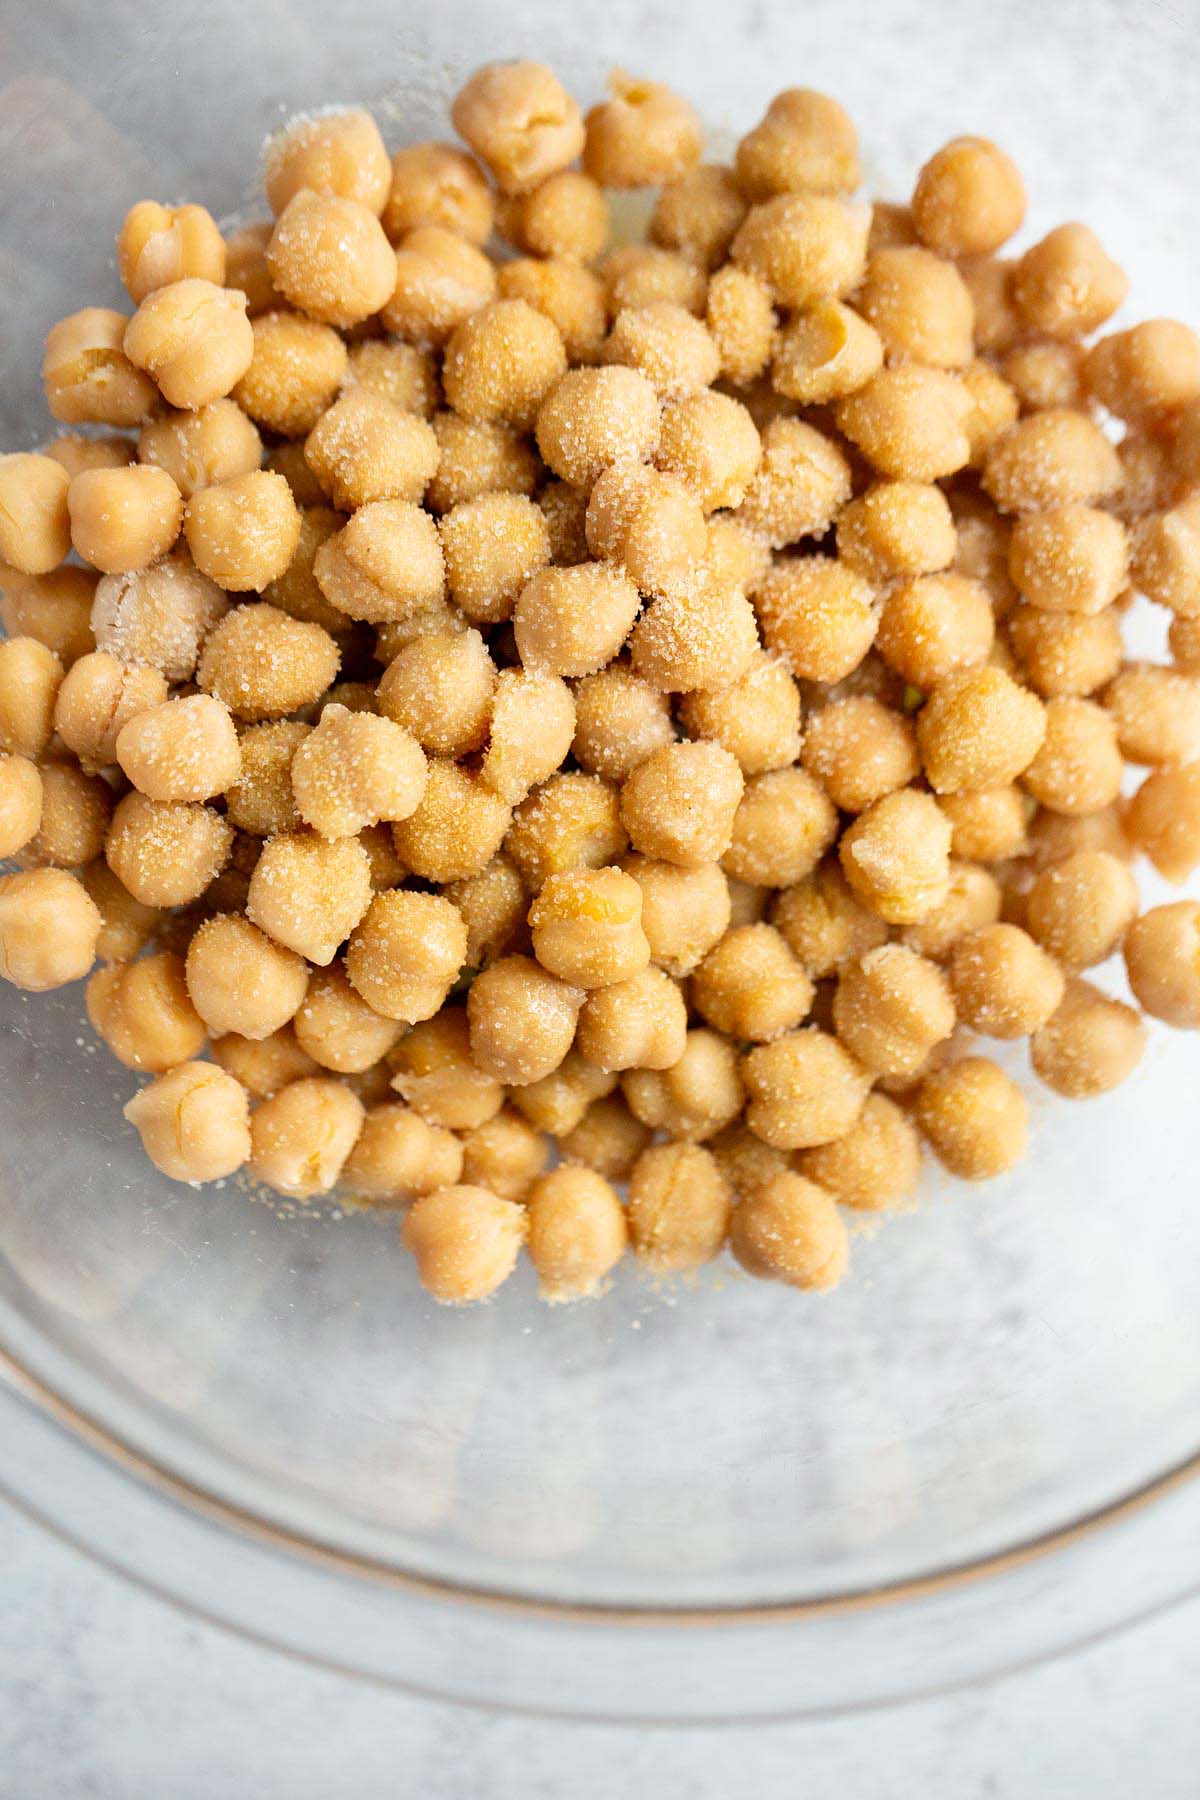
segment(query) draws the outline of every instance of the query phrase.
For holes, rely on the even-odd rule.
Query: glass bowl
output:
[[[153,1176],[119,1114],[133,1082],[90,1040],[78,993],[0,994],[0,1409],[6,1490],[46,1521],[160,1592],[262,1639],[363,1675],[485,1704],[637,1719],[735,1718],[838,1711],[964,1682],[1061,1649],[1181,1597],[1200,1580],[1200,1220],[1196,1042],[1155,1029],[1146,1063],[1125,1089],[1085,1108],[1034,1096],[1034,1154],[1015,1174],[980,1191],[932,1180],[918,1210],[855,1242],[852,1278],[819,1302],[746,1280],[730,1265],[660,1292],[626,1271],[603,1304],[540,1308],[526,1270],[484,1309],[439,1311],[420,1292],[391,1218],[268,1208],[232,1184],[195,1192]],[[1021,160],[1033,190],[1028,236],[1065,217],[1086,217],[1135,276],[1134,312],[1200,317],[1192,195],[1200,142],[1196,40],[1182,14],[1085,7],[828,4],[715,6],[445,4],[408,22],[381,4],[107,4],[46,7],[35,34],[0,25],[0,223],[3,447],[36,445],[48,431],[37,373],[44,328],[75,305],[117,299],[111,234],[135,198],[201,198],[219,215],[247,209],[260,140],[288,113],[328,101],[371,98],[392,142],[445,131],[444,102],[470,66],[501,53],[545,54],[586,98],[615,61],[675,82],[698,103],[717,132],[746,127],[778,86],[803,81],[839,93],[861,124],[870,190],[903,194],[923,156],[956,130],[994,134]]]

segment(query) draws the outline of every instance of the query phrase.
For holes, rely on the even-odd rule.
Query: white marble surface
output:
[[[1191,1603],[1091,1650],[1011,1679],[936,1701],[831,1723],[712,1732],[642,1731],[496,1716],[432,1705],[321,1673],[192,1621],[89,1563],[5,1507],[0,1529],[0,1800],[242,1800],[505,1800],[610,1800],[613,1795],[653,1794],[656,1800],[770,1800],[799,1793],[872,1800],[919,1794],[935,1800],[1192,1800],[1200,1786],[1200,1601]]]

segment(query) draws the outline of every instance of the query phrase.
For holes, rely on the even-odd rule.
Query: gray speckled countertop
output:
[[[184,1617],[83,1559],[6,1507],[0,1517],[0,1800],[237,1800],[252,1793],[259,1800],[525,1800],[609,1800],[612,1795],[653,1793],[656,1800],[846,1795],[846,1800],[894,1800],[903,1793],[950,1800],[1194,1800],[1200,1785],[1200,1602],[1191,1603],[1083,1653],[989,1686],[909,1707],[821,1724],[714,1731],[644,1731],[495,1716],[430,1704],[310,1669]]]

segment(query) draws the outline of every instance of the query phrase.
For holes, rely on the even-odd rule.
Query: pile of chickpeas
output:
[[[549,1301],[597,1294],[626,1250],[658,1276],[696,1270],[728,1246],[750,1275],[822,1291],[847,1269],[847,1216],[896,1209],[915,1194],[925,1150],[967,1181],[1008,1172],[1026,1151],[1027,1099],[986,1045],[1026,1039],[1035,1077],[1071,1100],[1103,1095],[1133,1072],[1146,1045],[1144,1016],[1200,1029],[1200,901],[1139,910],[1136,855],[1179,885],[1200,865],[1200,339],[1163,318],[1094,338],[1125,298],[1127,278],[1086,225],[1065,223],[1017,256],[1003,252],[1026,212],[1019,171],[989,140],[958,137],[929,158],[907,204],[860,201],[857,132],[837,101],[801,87],[779,94],[727,163],[705,162],[697,113],[664,85],[619,74],[586,117],[546,66],[517,61],[481,69],[451,107],[460,140],[387,149],[366,111],[332,111],[296,123],[267,146],[267,219],[223,233],[203,206],[137,203],[116,238],[132,314],[85,306],[49,330],[43,375],[61,435],[39,452],[0,457],[0,857],[0,975],[31,992],[83,979],[91,1026],[142,1085],[124,1109],[157,1169],[183,1183],[245,1178],[296,1201],[327,1194],[403,1213],[403,1240],[438,1301],[483,1300],[527,1252]],[[1170,618],[1164,661],[1127,659],[1122,618],[1140,594]],[[609,190],[656,189],[647,242],[613,242]],[[1136,1007],[1101,991],[1090,973],[1121,953]]]

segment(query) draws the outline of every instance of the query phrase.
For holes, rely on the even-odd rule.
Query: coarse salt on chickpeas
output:
[[[739,190],[752,202],[791,192],[839,193],[854,190],[859,178],[857,131],[845,110],[834,98],[807,87],[783,89],[771,102],[762,120],[738,142],[736,156],[736,177]]]
[[[780,305],[797,309],[822,298],[840,298],[857,286],[864,271],[870,207],[853,205],[829,195],[806,191],[777,195],[754,205],[733,240],[731,255],[736,265],[759,278]]]
[[[324,413],[306,439],[304,456],[334,506],[347,513],[374,500],[393,499],[420,503],[440,459],[437,440],[430,426],[411,412],[406,412],[382,396],[362,387],[350,389]]]
[[[660,403],[651,380],[639,370],[616,362],[606,367],[569,369],[555,383],[542,402],[537,415],[537,440],[543,459],[558,476],[579,487],[589,488],[608,465],[629,458],[640,460],[653,453],[659,438]]]
[[[556,1070],[571,1047],[584,991],[552,975],[527,956],[508,956],[497,961],[477,976],[468,992],[467,1007],[472,1057],[482,1071],[514,1087],[534,1082]]]
[[[839,845],[839,858],[848,882],[861,902],[892,924],[917,924],[943,900],[948,887],[951,826],[930,795],[908,787],[877,800],[844,832]]]
[[[0,561],[26,574],[41,574],[54,570],[64,559],[72,546],[67,497],[71,481],[66,471],[51,457],[32,453],[0,456]]]
[[[487,1299],[512,1273],[528,1226],[524,1208],[477,1185],[455,1183],[420,1196],[409,1209],[402,1228],[403,1242],[414,1256],[421,1285],[440,1303],[459,1306]]]
[[[232,397],[256,424],[287,438],[306,434],[335,397],[348,369],[346,344],[332,327],[287,311],[271,309],[251,321],[253,343],[250,364],[232,391]]]
[[[920,1145],[918,1134],[906,1113],[884,1094],[871,1092],[855,1122],[847,1133],[837,1140],[798,1153],[794,1161],[797,1172],[827,1191],[837,1203],[861,1211],[874,1212],[899,1205],[914,1193],[920,1173]]]
[[[1008,559],[1011,577],[1027,603],[1052,612],[1098,613],[1111,604],[1123,590],[1127,579],[1126,531],[1120,521],[1107,513],[1079,503],[1069,503],[1019,517],[1013,526]]]
[[[947,500],[935,484],[910,481],[880,482],[842,508],[837,521],[837,554],[868,579],[875,581],[937,573],[953,564],[956,551],[955,523]]]
[[[876,1076],[906,1077],[917,1073],[937,1045],[948,1039],[956,1023],[955,1005],[947,979],[934,963],[903,944],[893,942],[871,950],[859,961],[849,963],[840,973],[833,1003],[833,1023],[841,1044]]]
[[[1200,901],[1184,900],[1150,909],[1131,924],[1124,943],[1124,958],[1129,981],[1136,999],[1148,1014],[1180,1029],[1200,1029]]]
[[[281,833],[268,839],[252,873],[246,907],[247,917],[281,944],[322,967],[330,963],[371,903],[370,863],[366,852],[355,839],[326,840],[308,832]]]
[[[62,662],[54,652],[32,637],[19,636],[0,640],[0,750],[37,759],[44,753],[54,729],[54,716],[57,698],[64,679]]]
[[[518,1085],[509,1096],[513,1106],[533,1128],[555,1138],[566,1135],[581,1121],[588,1107],[594,1100],[611,1092],[617,1085],[617,1074],[601,1070],[586,1061],[573,1046],[557,1067],[535,1082]]]
[[[743,791],[743,777],[735,758],[719,744],[703,741],[668,744],[652,752],[627,778],[621,791],[621,816],[635,849],[645,856],[693,869],[720,858],[730,844],[735,813]]]
[[[1035,338],[1030,342],[1016,344],[1003,355],[999,372],[1015,393],[1022,412],[1030,412],[1052,407],[1078,407],[1084,399],[1082,349],[1077,343]]]
[[[1075,505],[1089,507],[1115,492],[1122,482],[1121,466],[1115,450],[1094,421],[1081,411],[1053,407],[1020,420],[1001,436],[987,453],[982,484],[1001,512],[1038,512]],[[1095,526],[1089,521],[1084,530],[1094,534]]]
[[[772,1177],[746,1197],[733,1212],[729,1244],[737,1260],[751,1275],[806,1290],[823,1291],[838,1285],[848,1264],[848,1236],[834,1200],[827,1190],[804,1176],[789,1170]]]
[[[278,216],[265,256],[274,285],[295,308],[321,323],[347,329],[379,312],[391,299],[396,283],[396,259],[376,213],[354,199],[301,187],[294,192]]]
[[[1032,1037],[1030,1048],[1031,1064],[1038,1077],[1056,1093],[1070,1099],[1087,1099],[1110,1091],[1132,1075],[1146,1048],[1146,1026],[1135,1008],[1107,996],[1087,981],[1072,977],[1057,1009]]]
[[[527,1197],[527,1249],[539,1279],[540,1297],[553,1303],[593,1297],[624,1252],[629,1234],[624,1209],[610,1182],[593,1170],[564,1164],[536,1182]]]
[[[849,1130],[858,1116],[871,1085],[871,1076],[833,1037],[813,1026],[752,1048],[742,1060],[742,1074],[748,1097],[746,1121],[752,1132],[773,1148],[784,1150],[804,1149],[840,1138]]]
[[[1177,618],[1172,621],[1168,635],[1168,646],[1175,666],[1186,674],[1194,676],[1200,675],[1200,619]]]
[[[113,808],[112,791],[104,780],[85,772],[70,761],[53,759],[41,763],[42,807],[38,830],[22,849],[19,859],[23,867],[52,866],[72,868],[88,863],[101,854]]]
[[[570,257],[528,257],[501,264],[497,276],[498,295],[502,300],[523,300],[548,319],[559,331],[569,363],[594,361],[601,348],[608,322],[602,282],[591,270]]]
[[[247,1171],[252,1179],[289,1198],[306,1199],[329,1192],[339,1181],[343,1166],[360,1133],[366,1110],[348,1086],[333,1078],[311,1077],[294,1081],[257,1107],[250,1120],[251,1149]]]
[[[967,934],[956,944],[950,966],[950,977],[959,1018],[972,1029],[999,1040],[1029,1036],[1043,1025],[1063,996],[1064,979],[1054,960],[1021,928],[1001,921]]]
[[[743,1089],[738,1070],[736,1050],[724,1037],[706,1029],[688,1030],[682,1054],[669,1069],[634,1068],[623,1074],[621,1086],[632,1113],[653,1130],[663,1130],[672,1138],[699,1142],[715,1134],[737,1117],[743,1105]]]
[[[646,966],[633,975],[589,993],[580,1012],[576,1046],[586,1060],[602,1070],[620,1071],[633,1068],[668,1069],[680,1060],[686,1047],[687,1009],[678,985],[662,970]]]
[[[1026,847],[1026,836],[1030,806],[1018,788],[1010,783],[944,795],[938,801],[952,825],[952,851],[956,857],[979,862],[1001,861],[1022,854]]]
[[[721,378],[735,386],[744,387],[761,375],[771,361],[776,341],[777,319],[771,294],[758,277],[728,262],[714,273],[709,283],[705,307],[705,321],[718,353]]]
[[[637,613],[641,598],[633,582],[620,572],[600,564],[590,563],[568,568],[546,568],[533,575],[519,595],[513,617],[518,650],[525,665],[563,676],[583,676],[597,671],[619,652]]]
[[[1012,295],[1016,308],[1026,326],[1053,338],[1070,338],[1088,335],[1116,311],[1126,297],[1129,282],[1122,269],[1108,257],[1095,234],[1085,225],[1072,222],[1054,228],[1019,259],[1013,274]]]
[[[550,559],[550,536],[541,508],[524,494],[513,492],[487,492],[460,501],[443,514],[439,529],[450,600],[475,624],[494,624],[510,618],[521,590]]]
[[[528,903],[524,882],[514,864],[504,854],[497,854],[475,875],[447,884],[443,890],[445,897],[458,907],[466,925],[468,936],[466,963],[472,968],[484,967],[513,946],[524,926]]]
[[[377,215],[382,211],[389,192],[392,169],[377,126],[369,113],[359,108],[330,109],[293,121],[269,140],[265,150],[263,174],[266,196],[273,212],[278,216],[300,189],[353,200]]]
[[[642,592],[651,596],[689,597],[697,588],[708,541],[705,519],[699,501],[680,478],[627,458],[604,469],[593,485],[585,517],[586,540],[594,556],[617,563]]]
[[[651,446],[658,467],[680,478],[694,491],[706,515],[720,508],[738,507],[760,463],[762,448],[758,432],[746,408],[732,397],[705,388],[671,401],[664,407],[656,451]]]
[[[1157,766],[1188,762],[1200,756],[1200,682],[1174,668],[1148,663],[1128,663],[1115,676],[1102,695],[1102,703],[1114,720],[1121,752],[1127,762]]]
[[[630,1175],[627,1214],[632,1245],[638,1260],[654,1274],[664,1275],[691,1271],[712,1260],[719,1253],[727,1234],[732,1206],[732,1193],[711,1154],[700,1144],[673,1143],[648,1147],[637,1159]]]
[[[753,775],[746,783],[733,820],[729,845],[720,858],[729,877],[761,887],[791,887],[810,872],[837,835],[837,813],[819,782],[803,768],[793,767]]]
[[[851,959],[858,958],[888,938],[888,925],[863,905],[850,888],[835,857],[829,857],[804,879],[779,893],[771,909],[771,921],[780,930],[800,964],[814,980],[825,979]]]
[[[1038,752],[1022,772],[1022,785],[1036,800],[1053,811],[1074,815],[1098,811],[1115,799],[1120,790],[1124,767],[1113,719],[1099,704],[1086,699],[1063,695],[1049,700],[1045,707],[1045,734]]]
[[[798,686],[784,663],[765,654],[758,654],[740,679],[720,688],[688,693],[681,702],[678,717],[689,737],[714,739],[737,758],[745,777],[787,767],[797,760],[801,739],[800,724],[801,710]]]
[[[72,479],[67,496],[73,547],[84,560],[108,575],[140,570],[166,554],[178,536],[184,513],[182,497],[172,478],[163,470],[143,464],[86,471]]]
[[[345,392],[359,389],[377,394],[402,410],[429,419],[436,409],[440,395],[440,381],[431,356],[415,346],[392,339],[367,338],[353,345],[349,351],[342,387]]]
[[[284,716],[316,701],[336,677],[340,653],[335,642],[320,626],[293,618],[266,603],[248,603],[231,610],[207,638],[197,672],[199,686],[225,703],[236,718],[250,722]]]
[[[236,729],[225,703],[209,695],[199,694],[167,700],[134,713],[120,729],[114,744],[116,760],[136,788],[156,801],[202,802],[224,792],[238,780],[241,759]]]
[[[476,422],[504,422],[522,430],[532,426],[543,400],[567,367],[561,335],[552,322],[522,299],[498,300],[481,307],[456,328],[446,348],[442,376],[447,402],[463,417]]]
[[[1180,619],[1200,618],[1200,493],[1192,493],[1168,510],[1152,514],[1136,527],[1132,541],[1131,574],[1138,587],[1151,599],[1167,608]]]
[[[1064,703],[1051,701],[1049,708],[1000,668],[984,665],[957,671],[941,681],[916,717],[918,743],[928,782],[938,794],[997,787],[1009,783],[1028,770],[1041,749],[1047,734],[1051,707]]]
[[[877,250],[868,258],[864,280],[856,295],[858,310],[879,335],[886,355],[891,361],[910,361],[945,368],[960,368],[970,361],[972,353],[973,308],[970,294],[954,263],[918,246],[900,246]]]
[[[668,697],[624,664],[615,662],[596,673],[580,679],[574,687],[574,734],[570,748],[581,768],[618,784],[652,751],[675,740]]]
[[[233,1174],[248,1159],[251,1149],[247,1096],[240,1083],[222,1069],[207,1063],[188,1061],[167,1071],[132,1098],[123,1109],[124,1116],[138,1131],[147,1156],[162,1173],[174,1180],[191,1183],[221,1180]]]
[[[127,316],[107,308],[88,307],[52,325],[45,341],[43,373],[47,404],[53,417],[67,424],[103,424],[115,427],[136,426],[151,412],[159,396],[154,383],[142,369],[136,366],[124,349]]]
[[[882,605],[876,642],[880,655],[909,683],[925,693],[958,670],[986,662],[995,636],[994,612],[988,592],[981,582],[951,569],[937,573],[915,576],[893,587]]]
[[[374,624],[403,621],[438,608],[445,593],[445,564],[436,524],[417,504],[398,500],[378,500],[357,509],[348,522],[323,543],[314,555],[313,572],[325,599],[350,618]]]
[[[249,726],[240,736],[241,767],[237,780],[227,789],[227,816],[237,828],[263,838],[299,829],[301,822],[291,784],[291,766],[294,755],[312,728],[300,721],[286,719]]]
[[[298,545],[302,518],[283,476],[268,470],[256,470],[196,491],[189,500],[183,518],[184,535],[196,566],[226,591],[260,591],[286,572]]]
[[[578,107],[546,65],[528,60],[493,63],[480,68],[457,94],[450,112],[456,129],[491,172],[504,194],[526,192],[575,160],[584,147],[584,126]]]
[[[923,164],[913,193],[913,223],[922,242],[946,257],[971,257],[993,253],[1014,234],[1024,220],[1026,201],[1024,185],[1015,164],[999,146],[983,137],[965,136],[952,139]]]
[[[1083,369],[1089,392],[1110,411],[1130,424],[1156,423],[1171,417],[1200,396],[1200,339],[1192,329],[1178,320],[1151,319],[1100,340],[1088,350]]]
[[[187,988],[196,1011],[214,1035],[232,1031],[252,1040],[267,1038],[291,1020],[304,999],[308,977],[308,967],[300,956],[274,942],[263,932],[239,915],[219,914],[200,924],[187,951]]]
[[[252,319],[278,305],[281,298],[274,287],[266,261],[266,250],[273,228],[273,220],[256,220],[230,231],[225,239],[225,265],[224,286],[243,292],[247,300],[247,314]]]
[[[1200,761],[1178,767],[1155,770],[1142,784],[1131,801],[1124,822],[1129,837],[1167,880],[1177,884],[1187,879],[1200,864]]]
[[[1097,614],[1050,613],[1022,604],[1007,618],[1005,634],[1025,680],[1043,699],[1061,695],[1091,695],[1119,674],[1124,648],[1119,618],[1114,607]]]
[[[559,1151],[564,1160],[592,1168],[611,1181],[627,1180],[637,1159],[649,1143],[651,1132],[630,1112],[622,1095],[618,1092],[592,1101],[577,1126],[558,1141]]]
[[[927,1076],[916,1093],[915,1115],[919,1130],[949,1172],[968,1180],[990,1179],[1008,1171],[1025,1155],[1028,1133],[1028,1106],[1018,1086],[995,1063],[984,1057],[967,1057]]]
[[[588,175],[607,188],[662,187],[685,177],[699,161],[703,145],[703,132],[697,112],[689,103],[662,83],[636,78],[618,69],[608,75],[609,98],[590,109],[585,118],[584,167]]]
[[[480,748],[487,738],[497,675],[479,632],[467,630],[454,633],[433,633],[412,639],[388,665],[376,691],[379,712],[402,727],[428,752],[459,757]]]
[[[706,1022],[734,1039],[764,1042],[796,1027],[807,1014],[813,999],[813,984],[791,952],[783,936],[772,926],[761,922],[733,927],[707,955],[691,976],[690,994],[692,1004]]]
[[[113,872],[136,899],[149,906],[162,907],[185,905],[197,898],[227,863],[234,832],[225,818],[208,806],[155,801],[133,790],[117,804],[106,839],[105,857]]]
[[[908,785],[921,772],[913,726],[908,718],[869,695],[850,695],[812,713],[806,727],[801,760],[805,769],[821,782],[833,803],[843,811],[860,812],[885,794]]]
[[[510,824],[511,807],[470,770],[445,757],[431,757],[426,785],[419,805],[408,817],[392,826],[397,853],[413,874],[427,881],[442,883],[465,879],[481,871],[499,849]]]
[[[398,889],[377,894],[351,935],[346,953],[346,970],[351,983],[376,1012],[409,1025],[432,1016],[440,1009],[465,960],[467,941],[466,927],[456,908],[442,896]]]
[[[367,1110],[360,1134],[342,1168],[341,1182],[355,1197],[395,1206],[404,1204],[418,1196],[457,1182],[464,1169],[464,1149],[450,1132],[428,1124],[420,1115],[400,1102],[385,1102]]]
[[[836,402],[835,415],[839,429],[885,477],[929,483],[955,473],[970,462],[972,449],[969,430],[973,408],[970,393],[959,376],[948,370],[912,363],[882,369],[855,392]]]
[[[562,869],[599,868],[616,861],[628,847],[629,840],[621,820],[618,789],[599,778],[573,770],[552,775],[516,807],[504,849],[519,869],[531,893],[537,892],[550,874]]]
[[[856,669],[874,642],[879,625],[874,591],[866,581],[838,559],[822,555],[794,556],[780,557],[755,592],[755,603],[767,648],[782,657],[796,678],[835,683]]]
[[[100,911],[77,878],[62,868],[43,867],[0,876],[0,978],[25,991],[42,992],[78,980],[92,968],[102,923]]]

